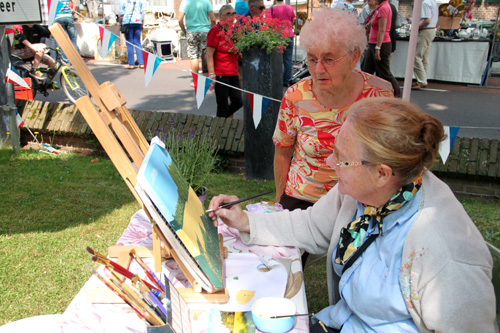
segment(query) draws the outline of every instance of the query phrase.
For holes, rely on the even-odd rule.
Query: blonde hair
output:
[[[301,29],[300,34],[300,47],[308,53],[310,49],[330,50],[332,44],[339,44],[346,52],[350,53],[358,49],[361,55],[364,52],[367,42],[365,30],[358,22],[358,18],[352,12],[334,8],[326,8],[315,12],[314,17],[311,21],[307,21]]]
[[[372,98],[360,100],[351,106],[347,118],[354,133],[363,145],[363,159],[375,164],[384,164],[390,166],[395,174],[401,179],[402,184],[409,183],[426,168],[431,169],[438,152],[440,143],[444,138],[444,132],[442,124],[438,119],[426,113],[421,112],[416,106],[400,99],[390,98]]]

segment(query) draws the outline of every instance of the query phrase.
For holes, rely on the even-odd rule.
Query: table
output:
[[[131,308],[124,304],[92,304],[87,299],[87,291],[105,286],[93,275],[85,284],[72,301],[58,322],[63,331],[94,332],[146,332],[146,324],[138,318]],[[224,245],[230,253],[252,253],[271,256],[281,260],[285,259],[290,265],[288,279],[293,278],[297,282],[287,289],[287,293],[295,287],[295,294],[291,299],[297,304],[297,313],[307,313],[307,304],[299,250],[291,247],[278,247],[251,245],[247,246],[240,240],[238,232],[221,223],[218,231],[223,235]],[[118,241],[117,245],[135,245],[152,246],[151,224],[144,214],[139,211],[135,214],[127,228]],[[189,304],[190,312],[190,323],[192,332],[199,332],[201,327],[205,330],[208,326],[209,311],[199,310],[199,304]],[[183,276],[174,260],[163,261],[163,270],[176,287],[189,287],[189,283]],[[291,332],[309,332],[307,317],[297,317],[294,327]],[[143,258],[150,267],[154,267],[152,258]],[[138,270],[132,261],[130,271]]]
[[[435,80],[475,84],[480,84],[488,61],[488,54],[490,43],[488,40],[470,41],[460,41],[442,40],[436,39],[432,44],[431,50],[429,56],[428,80]],[[394,76],[398,78],[405,78],[406,65],[409,42],[407,39],[398,39],[396,45],[396,50],[391,57],[391,70]]]

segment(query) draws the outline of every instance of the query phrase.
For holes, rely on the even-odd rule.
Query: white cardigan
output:
[[[417,216],[405,239],[400,277],[400,286],[408,309],[415,323],[421,332],[499,332],[495,320],[495,293],[491,282],[492,270],[492,258],[482,236],[448,186],[427,170],[424,174],[421,190],[421,198]],[[243,242],[266,245],[286,245],[299,247],[312,254],[327,254],[327,277],[330,304],[334,304],[339,300],[338,285],[339,278],[333,271],[331,260],[333,250],[338,243],[341,228],[351,221],[356,211],[356,201],[349,196],[341,195],[336,186],[313,206],[307,209],[268,214],[248,213],[251,233],[240,233]]]

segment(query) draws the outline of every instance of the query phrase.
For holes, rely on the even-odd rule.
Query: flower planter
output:
[[[244,133],[245,155],[245,176],[249,179],[257,179],[274,180],[273,164],[274,154],[274,146],[272,138],[277,120],[279,110],[280,102],[274,101],[270,101],[263,112],[261,120],[257,128],[254,127],[253,115],[248,98],[244,98]],[[243,87],[245,91],[259,94],[265,97],[281,100],[283,96],[282,77],[282,54],[277,51],[267,54],[266,50],[254,48],[242,51],[243,75]]]

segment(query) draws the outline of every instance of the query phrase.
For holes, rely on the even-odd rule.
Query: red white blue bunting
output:
[[[49,9],[48,25],[52,25],[54,22],[56,16],[59,12],[63,6],[63,4],[58,0],[47,0],[47,4]]]
[[[29,86],[19,74],[15,68],[13,67],[11,63],[9,63],[9,66],[6,72],[5,81],[6,82],[21,86],[28,89],[30,88]]]
[[[254,123],[254,127],[257,129],[258,126],[266,108],[270,100],[270,99],[261,95],[247,92],[247,96],[252,110],[252,114]]]
[[[98,26],[100,35],[100,43],[98,49],[99,54],[102,58],[106,58],[109,50],[115,41],[117,37],[116,35],[112,34],[109,30],[105,29],[101,26]]]
[[[446,138],[445,140],[441,142],[439,149],[439,153],[441,157],[443,164],[445,164],[449,155],[451,151],[451,147],[452,147],[459,131],[460,127],[444,126],[443,125],[445,136],[446,134]]]
[[[145,77],[145,86],[147,87],[151,79],[156,71],[158,67],[161,63],[162,59],[153,54],[150,53],[145,51],[141,51],[143,52],[144,67]]]
[[[193,80],[195,91],[198,109],[199,109],[202,103],[213,80],[208,78],[203,75],[192,73]]]

